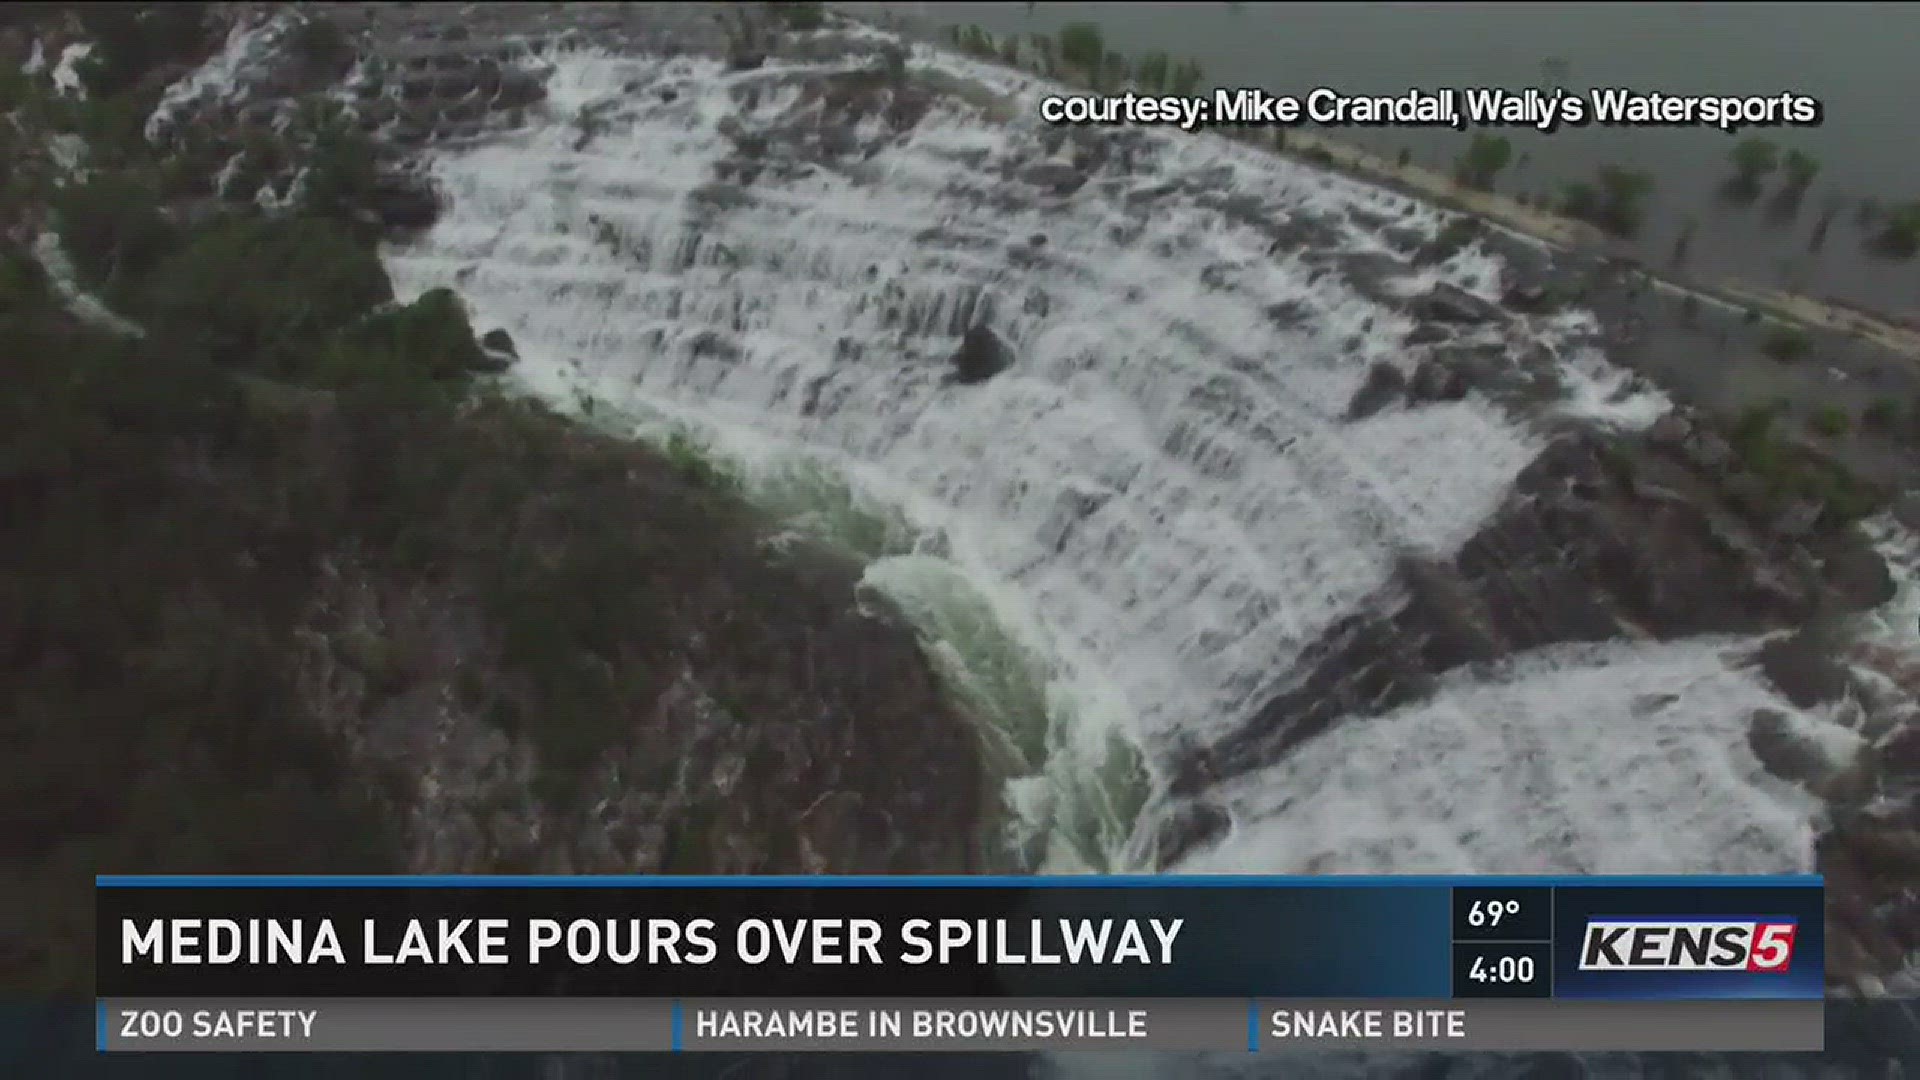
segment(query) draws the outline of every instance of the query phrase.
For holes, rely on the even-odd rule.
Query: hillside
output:
[[[845,555],[776,533],[702,458],[609,438],[495,386],[512,342],[473,332],[460,300],[442,289],[397,305],[376,244],[433,220],[432,187],[321,109],[290,125],[227,129],[228,145],[149,139],[145,122],[174,78],[218,49],[227,29],[200,5],[73,9],[28,4],[9,9],[9,39],[95,41],[99,64],[68,64],[80,81],[7,74],[5,244],[0,249],[0,336],[8,345],[0,424],[9,434],[0,475],[0,646],[5,734],[2,987],[88,995],[94,872],[664,871],[669,872],[963,871],[975,867],[983,785],[973,731],[945,696],[911,632],[881,600],[855,594],[861,568]],[[233,196],[232,144],[298,182],[281,201]],[[315,31],[302,48],[330,65],[329,39]]]

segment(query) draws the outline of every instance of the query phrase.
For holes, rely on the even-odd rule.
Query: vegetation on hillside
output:
[[[23,930],[0,956],[0,984],[19,992],[89,994],[93,912],[81,899],[94,872],[380,872],[402,869],[396,810],[415,797],[419,775],[383,775],[342,750],[343,727],[437,702],[489,721],[533,750],[531,794],[543,807],[576,811],[607,750],[625,741],[687,667],[685,628],[700,627],[704,687],[739,724],[812,706],[769,628],[791,626],[811,598],[759,553],[756,528],[737,500],[640,447],[594,436],[543,408],[499,396],[461,301],[442,289],[398,305],[375,248],[378,237],[431,220],[433,196],[319,111],[256,148],[306,173],[290,206],[206,199],[220,156],[182,166],[183,147],[151,147],[139,132],[177,55],[132,32],[109,41],[84,101],[11,79],[15,121],[0,132],[11,162],[0,213],[0,327],[10,364],[0,387],[0,552],[0,711],[9,749],[0,764],[0,817],[10,857],[0,875],[0,913]],[[84,287],[142,331],[131,335],[78,318],[29,248],[39,230],[53,229]],[[87,171],[62,178],[45,148],[59,134],[87,136]],[[672,846],[673,871],[712,870],[716,856],[689,825]],[[102,11],[113,32],[173,22]],[[529,868],[505,852],[471,870]]]

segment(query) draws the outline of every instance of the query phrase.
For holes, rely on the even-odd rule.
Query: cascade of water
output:
[[[1490,298],[1500,266],[1476,245],[1435,266],[1412,267],[1405,244],[1437,232],[1438,215],[1404,199],[1213,138],[1133,131],[1106,147],[1115,160],[1093,170],[1027,111],[993,121],[955,100],[922,101],[924,114],[860,111],[791,64],[730,73],[717,60],[556,55],[547,116],[489,145],[435,155],[451,209],[425,238],[388,254],[401,293],[452,285],[471,303],[478,325],[512,332],[525,386],[560,403],[588,399],[685,424],[779,499],[820,499],[813,516],[882,505],[868,580],[914,614],[965,699],[995,730],[1034,860],[1055,869],[1128,863],[1157,745],[1176,733],[1203,739],[1247,714],[1315,637],[1378,594],[1401,554],[1447,554],[1490,514],[1541,441],[1479,396],[1347,420],[1347,404],[1375,362],[1398,363],[1412,322],[1390,298],[1444,283]],[[1325,741],[1313,761],[1258,776],[1235,812],[1269,819],[1208,859],[1247,868],[1312,866],[1325,848],[1340,866],[1502,868],[1790,868],[1807,860],[1806,808],[1738,762],[1729,732],[1692,726],[1721,705],[1672,709],[1635,736],[1634,769],[1668,755],[1672,767],[1609,795],[1610,770],[1577,765],[1641,693],[1765,695],[1708,643],[1543,660],[1483,689],[1462,680],[1431,704]],[[1514,815],[1462,793],[1520,737],[1540,762],[1500,788],[1538,813]],[[1661,818],[1711,825],[1663,855],[1595,813],[1632,803]],[[972,326],[991,326],[1014,361],[978,386],[955,382],[949,357]],[[1017,77],[923,52],[915,70],[1021,94]],[[1581,352],[1575,411],[1595,411],[1612,369]],[[1481,840],[1439,835],[1430,812],[1455,794],[1466,800],[1448,814]],[[1396,792],[1400,811],[1345,818],[1336,807]],[[1572,335],[1579,320],[1536,319],[1532,333]],[[1291,797],[1322,805],[1304,818],[1267,804]],[[1356,266],[1386,267],[1385,281],[1359,282]],[[1318,833],[1311,843],[1281,840],[1294,827]]]

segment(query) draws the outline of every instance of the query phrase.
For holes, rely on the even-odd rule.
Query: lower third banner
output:
[[[100,878],[97,885],[100,1050],[564,1051],[1153,1049],[1262,1052],[1345,1047],[1477,1050],[1816,1050],[1822,1043],[1824,964],[1823,892],[1818,878],[1272,878],[1226,877],[892,878]]]

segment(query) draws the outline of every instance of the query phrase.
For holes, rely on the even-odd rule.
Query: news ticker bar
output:
[[[1023,1052],[1131,1049],[1165,1051],[1277,1053],[1332,1049],[1602,1052],[1821,1051],[1825,1040],[1822,1001],[1736,1000],[1680,1002],[1218,999],[769,999],[426,999],[110,999],[99,1002],[98,1049],[108,1052],[861,1052]]]
[[[852,999],[882,989],[900,998],[1033,999],[1387,999],[1820,1000],[1824,995],[1824,905],[1820,878],[1090,877],[1057,878],[562,878],[98,878],[97,992],[105,998],[723,998],[746,986],[764,998]]]

